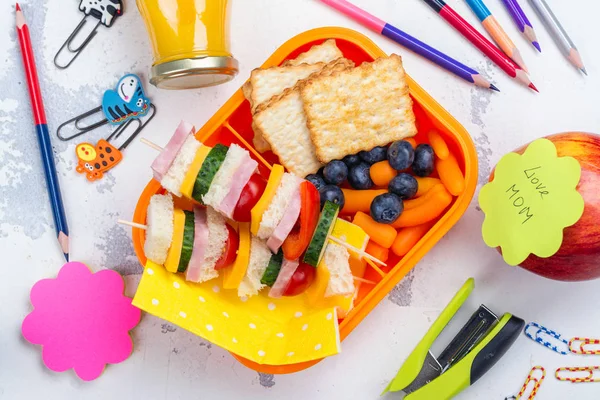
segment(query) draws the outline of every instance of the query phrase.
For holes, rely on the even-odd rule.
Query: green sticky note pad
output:
[[[510,265],[520,265],[531,253],[543,258],[553,256],[560,248],[563,238],[563,229],[576,223],[582,216],[584,209],[583,197],[576,190],[581,174],[580,162],[571,157],[558,157],[555,145],[547,139],[540,139],[531,143],[522,155],[511,153],[504,156],[497,165],[493,181],[485,185],[481,190],[479,196],[479,204],[485,215],[482,231],[485,243],[491,247],[500,247],[505,261]]]

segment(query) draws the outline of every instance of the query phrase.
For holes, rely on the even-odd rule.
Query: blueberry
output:
[[[320,201],[321,209],[327,200],[335,204],[339,205],[340,209],[344,207],[345,201],[344,195],[342,191],[338,186],[334,185],[327,185],[322,187],[319,191],[320,195]]]
[[[415,153],[413,147],[409,142],[403,140],[401,141],[397,141],[392,143],[389,148],[387,153],[387,157],[389,161],[391,167],[398,171],[402,171],[408,169],[412,165],[414,158]]]
[[[375,197],[371,203],[370,210],[371,217],[377,222],[386,224],[390,224],[396,221],[403,211],[403,202],[399,197],[392,193],[386,193]]]
[[[385,160],[387,156],[387,146],[379,146],[374,148],[369,151],[363,151],[359,152],[359,157],[365,162],[372,165],[377,162]]]
[[[334,185],[339,185],[345,181],[348,175],[348,168],[346,164],[341,161],[335,160],[328,163],[325,167],[323,171],[323,177],[327,183]]]
[[[305,179],[310,182],[315,186],[317,190],[320,190],[324,185],[325,187],[326,183],[322,176],[318,174],[311,174],[305,177]]]
[[[370,189],[373,185],[370,175],[370,167],[367,163],[361,162],[361,163],[351,168],[348,175],[348,180],[352,188],[362,190],[366,189]]]
[[[402,199],[409,199],[415,196],[417,192],[418,188],[418,183],[416,179],[411,175],[406,173],[400,173],[395,177],[391,180],[388,186],[388,190],[398,196]]]
[[[416,147],[414,161],[412,167],[413,171],[417,176],[422,177],[429,176],[433,172],[434,168],[434,152],[432,147],[428,144],[421,144]]]
[[[360,163],[361,161],[360,157],[357,155],[346,155],[342,160],[348,167],[349,168],[356,165]]]

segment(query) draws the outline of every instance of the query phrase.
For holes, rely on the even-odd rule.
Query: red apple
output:
[[[600,136],[587,133],[571,132],[552,135],[545,138],[553,142],[557,149],[558,156],[570,156],[578,160],[581,166],[581,178],[577,189],[584,199],[585,206],[583,215],[575,225],[566,228],[563,232],[563,241],[558,253],[548,258],[541,258],[531,254],[520,266],[534,273],[551,279],[563,281],[582,281],[594,279],[600,277]],[[525,151],[527,145],[514,151],[521,154]],[[494,178],[492,173],[490,180]]]

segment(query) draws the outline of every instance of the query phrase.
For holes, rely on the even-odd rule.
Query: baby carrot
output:
[[[445,160],[439,159],[436,160],[436,168],[442,182],[453,196],[458,196],[465,190],[465,179],[463,174],[454,155],[450,154]]]
[[[415,139],[411,137],[409,138],[403,139],[408,142],[413,146],[411,147],[416,148],[417,144]]]
[[[398,172],[392,168],[387,160],[385,160],[376,163],[371,166],[370,170],[370,174],[371,178],[375,185],[382,187],[387,187],[390,181],[396,176]]]
[[[415,177],[418,183],[418,189],[416,194],[415,197],[418,197],[422,196],[435,186],[441,183],[440,179],[436,178],[428,177]]]
[[[403,200],[404,210],[413,209],[426,203],[434,196],[435,196],[436,192],[440,190],[445,189],[444,185],[440,182],[431,189],[425,194],[423,196],[408,200]]]
[[[444,190],[436,190],[431,196],[426,203],[420,205],[412,209],[405,210],[395,222],[390,225],[396,228],[400,228],[417,226],[434,220],[440,216],[451,203],[453,198],[451,194],[444,188]]]
[[[368,215],[363,212],[357,212],[352,223],[359,226],[369,235],[371,240],[385,248],[390,248],[397,234],[396,229],[389,225],[379,223],[375,221]]]
[[[449,154],[450,154],[447,145],[441,135],[437,131],[433,129],[429,131],[428,136],[429,142],[434,150],[435,155],[440,159],[444,160],[448,158]]]
[[[371,240],[370,240],[367,245],[365,251],[369,254],[381,261],[386,262],[389,256],[389,249],[383,247]]]
[[[404,228],[399,231],[393,244],[392,245],[391,249],[393,253],[399,256],[403,256],[407,254],[421,239],[429,230],[433,226],[434,222],[432,221],[423,224],[411,227]]]
[[[341,214],[354,214],[360,211],[366,213],[370,213],[370,205],[375,197],[388,192],[384,189],[376,190],[360,190],[346,189],[342,188],[345,200],[345,204],[341,211]]]

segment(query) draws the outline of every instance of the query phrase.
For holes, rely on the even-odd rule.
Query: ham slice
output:
[[[299,265],[299,260],[295,260],[291,261],[284,258],[279,274],[275,282],[271,288],[269,292],[269,297],[273,298],[277,298],[282,297],[288,287],[290,283],[291,279]]]
[[[228,193],[218,207],[220,212],[228,218],[232,219],[235,208],[240,198],[242,191],[258,167],[258,163],[249,156],[247,153],[245,159],[234,173],[232,177],[232,183]]]
[[[202,266],[204,262],[206,249],[209,242],[209,231],[208,227],[206,209],[198,207],[194,207],[194,240],[192,254],[188,266],[186,276],[186,280],[196,282],[200,280],[202,270]]]
[[[154,178],[158,181],[161,182],[163,178],[173,163],[180,149],[189,135],[194,134],[195,130],[194,126],[182,120],[175,132],[167,144],[154,161],[151,166]]]
[[[293,228],[300,214],[301,207],[300,184],[303,180],[298,179],[297,185],[294,189],[294,191],[290,200],[279,223],[267,241],[267,245],[273,253],[277,253],[279,249]]]

